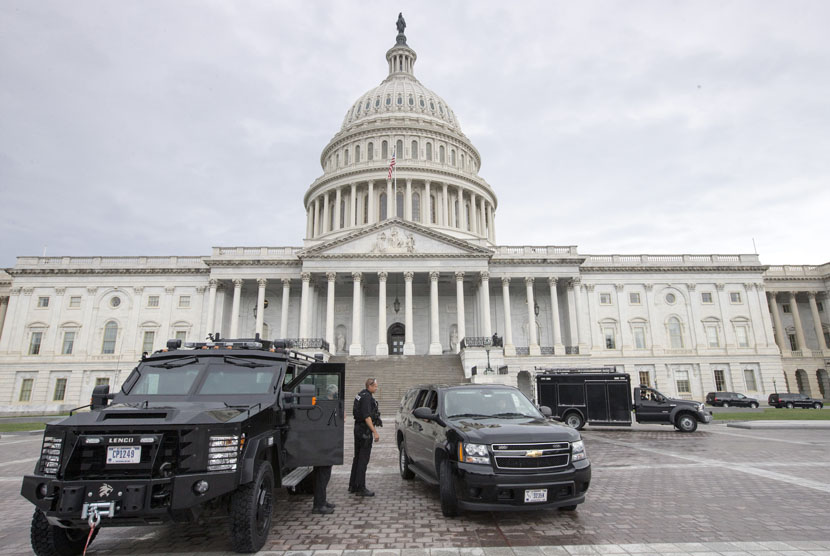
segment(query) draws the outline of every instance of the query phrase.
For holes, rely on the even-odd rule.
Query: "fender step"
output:
[[[296,468],[283,478],[282,477],[281,486],[286,487],[293,487],[297,485],[308,475],[313,471],[313,467],[309,466],[305,467],[300,467]]]

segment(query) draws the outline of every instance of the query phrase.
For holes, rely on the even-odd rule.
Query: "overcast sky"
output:
[[[385,51],[394,45],[398,10],[406,16],[408,44],[418,53],[415,76],[449,103],[482,158],[480,174],[498,194],[497,241],[500,245],[577,245],[581,253],[753,253],[753,238],[764,264],[817,264],[829,262],[830,161],[830,1],[697,1],[553,2],[456,1],[366,2],[113,0],[0,0],[0,268],[24,255],[148,255],[209,255],[211,246],[301,246],[305,228],[303,193],[321,173],[320,154],[354,101],[386,77]]]

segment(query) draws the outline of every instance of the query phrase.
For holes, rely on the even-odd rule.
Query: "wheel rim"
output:
[[[792,408],[795,406],[791,403],[787,403],[786,406],[788,408]]]
[[[581,420],[577,415],[573,414],[570,414],[566,420],[566,424],[570,427],[575,429],[579,427]]]
[[[690,429],[692,425],[691,418],[687,416],[682,416],[679,422],[681,430],[688,430]]]
[[[256,520],[257,529],[258,533],[262,534],[266,528],[270,519],[272,495],[269,480],[263,480],[260,486],[257,497]]]

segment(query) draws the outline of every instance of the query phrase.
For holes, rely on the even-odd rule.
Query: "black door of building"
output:
[[[390,354],[391,355],[403,355],[405,337],[405,326],[401,323],[393,323],[388,329],[387,338]]]

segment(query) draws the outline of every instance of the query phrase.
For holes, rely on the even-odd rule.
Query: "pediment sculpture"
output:
[[[389,233],[383,231],[378,234],[371,250],[372,253],[415,253],[415,239],[412,233],[399,233],[398,230],[393,228]]]

